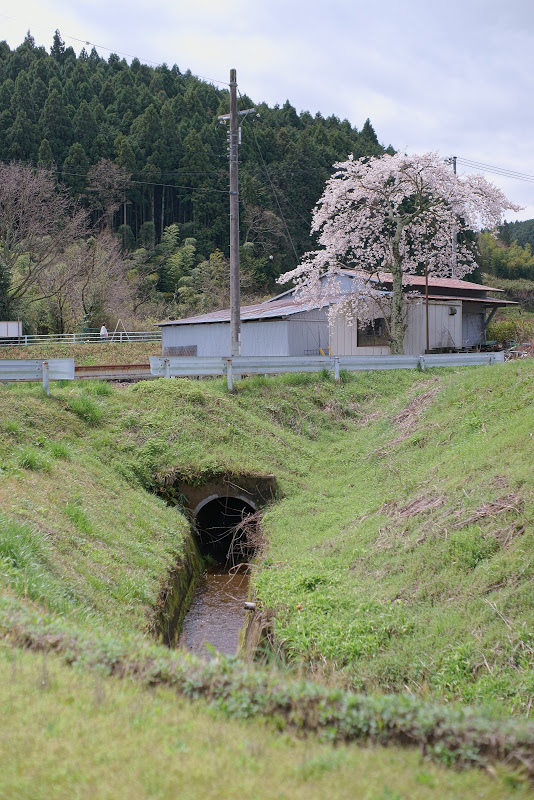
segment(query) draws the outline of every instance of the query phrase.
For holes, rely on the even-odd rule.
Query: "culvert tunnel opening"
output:
[[[257,549],[255,540],[258,529],[258,522],[256,510],[249,502],[237,497],[226,496],[210,499],[199,508],[195,515],[197,538],[200,551],[203,556],[212,558],[217,564],[228,568],[248,561]]]

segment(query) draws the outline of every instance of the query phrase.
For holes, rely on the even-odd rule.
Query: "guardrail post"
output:
[[[334,374],[336,383],[340,383],[340,372],[339,361],[339,357],[334,357]]]
[[[424,356],[421,355],[419,358],[419,365],[421,370],[424,371],[425,371],[425,361]]]
[[[169,378],[170,378],[170,363],[168,358],[164,358],[164,377]]]
[[[48,397],[50,393],[49,388],[49,366],[48,361],[42,361],[42,377],[43,389]]]
[[[227,387],[229,391],[233,391],[233,381],[232,366],[232,362],[231,358],[227,358]]]

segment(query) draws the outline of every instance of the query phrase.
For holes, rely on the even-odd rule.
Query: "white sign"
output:
[[[17,338],[22,336],[22,321],[10,321],[8,322],[0,322],[0,338]]]

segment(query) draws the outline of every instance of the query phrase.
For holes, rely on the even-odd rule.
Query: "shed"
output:
[[[292,356],[319,355],[321,351],[328,352],[329,341],[328,306],[307,309],[295,302],[292,294],[282,298],[241,308],[241,355],[246,356]],[[190,356],[209,357],[218,356],[227,357],[230,352],[230,310],[223,310],[188,318],[160,323],[162,331],[162,356]]]
[[[241,308],[241,352],[243,356],[310,356],[330,353],[334,355],[384,355],[390,352],[385,323],[379,315],[367,326],[350,325],[340,316],[329,326],[328,315],[329,304],[339,302],[340,296],[350,292],[358,272],[343,269],[338,275],[339,295],[325,300],[315,307],[304,306],[296,300],[294,289],[260,303]],[[489,296],[488,292],[502,291],[488,286],[450,278],[428,278],[429,349],[455,350],[476,348],[484,342],[486,327],[498,307],[515,304],[509,301]],[[163,356],[227,357],[230,352],[230,311],[226,309],[205,314],[161,323]],[[425,279],[421,276],[409,276],[405,301],[406,316],[405,353],[415,355],[424,354],[426,345],[426,316]],[[377,287],[387,294],[391,292],[392,279],[390,274],[384,273],[376,277]]]
[[[486,329],[498,308],[517,304],[511,301],[488,295],[503,292],[493,287],[453,278],[430,278],[428,280],[428,329],[430,350],[469,350],[482,346],[486,340]],[[377,309],[377,316],[368,326],[349,325],[341,316],[332,324],[330,336],[331,352],[336,355],[382,355],[390,352],[385,325]],[[424,353],[426,348],[426,288],[424,276],[406,276],[404,353],[408,355],[419,355]],[[392,277],[390,273],[380,273],[374,280],[377,286],[389,293],[392,288]],[[358,275],[357,271],[344,270],[340,282],[343,293],[350,291],[350,285]]]

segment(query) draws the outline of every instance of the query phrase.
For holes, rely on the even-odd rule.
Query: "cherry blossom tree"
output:
[[[332,315],[342,313],[349,322],[363,324],[378,316],[388,316],[391,353],[402,354],[404,333],[403,291],[411,275],[425,270],[429,276],[462,278],[475,267],[474,254],[467,234],[471,231],[494,227],[502,223],[504,210],[520,210],[481,175],[457,176],[436,153],[421,155],[398,154],[338,162],[314,211],[311,231],[317,235],[320,249],[308,253],[297,268],[281,276],[279,283],[293,281],[297,287],[296,298],[309,306],[335,299],[330,307]],[[352,291],[344,293],[337,279],[341,269],[356,270]],[[393,289],[389,299],[378,287],[385,273],[389,273]]]

